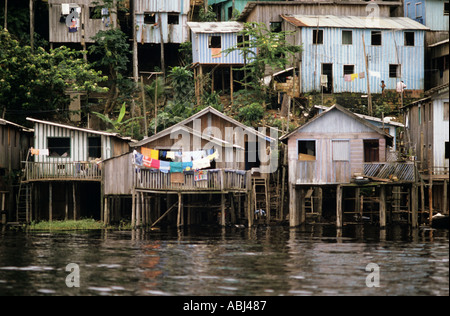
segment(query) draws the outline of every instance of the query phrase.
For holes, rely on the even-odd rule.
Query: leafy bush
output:
[[[240,108],[238,114],[239,119],[247,125],[252,126],[257,126],[259,122],[264,116],[265,110],[263,106],[258,103],[254,102],[256,103],[250,103],[252,104]]]

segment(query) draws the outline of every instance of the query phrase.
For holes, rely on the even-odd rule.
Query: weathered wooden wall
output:
[[[252,11],[245,15],[246,22],[255,22],[264,23],[269,26],[271,22],[282,22],[280,15],[284,14],[297,15],[328,15],[351,16],[368,16],[370,11],[367,11],[368,3],[363,1],[359,2],[352,1],[346,2],[325,1],[321,2],[313,1],[297,2],[282,2],[275,4],[273,2],[269,4],[263,3],[257,3]],[[384,3],[378,2],[378,13],[380,17],[402,16],[401,9],[402,5],[401,1],[393,1],[388,3]]]
[[[32,133],[24,132],[20,129],[15,126],[8,124],[4,121],[0,119],[0,169],[7,169],[16,170],[20,169],[22,160],[25,160],[27,151],[30,147],[32,137]]]
[[[245,143],[249,141],[257,141],[256,137],[249,137],[247,133],[239,134],[239,127],[237,130],[235,125],[211,113],[208,113],[198,119],[185,125],[191,129],[198,132],[207,134],[211,131],[210,135],[220,140],[224,140],[232,144],[239,146],[241,148],[221,146],[220,142],[215,144],[213,148],[220,153],[217,162],[216,167],[220,169],[225,168],[237,170],[245,170]],[[173,150],[194,151],[212,148],[204,148],[211,142],[198,136],[193,136],[187,131],[174,132],[174,135],[167,135],[145,145],[145,148],[163,150]]]
[[[133,187],[133,175],[134,169],[132,163],[132,152],[112,159],[106,160],[103,164],[103,177],[104,195],[131,195]]]
[[[332,110],[324,115],[288,138],[289,182],[293,184],[327,184],[350,183],[351,178],[354,173],[363,173],[364,169],[364,140],[378,140],[379,144],[379,162],[386,162],[386,140],[383,136],[367,126],[362,124],[341,112],[337,110]],[[316,143],[316,159],[313,161],[299,161],[298,148],[298,140],[314,140]],[[343,155],[344,159],[333,157],[333,141],[341,141],[348,142],[348,153]]]
[[[113,25],[117,19],[116,14],[110,12],[111,19],[108,27],[101,19],[90,19],[89,7],[95,7],[94,3],[101,1],[91,0],[75,0],[71,1],[63,0],[49,0],[49,38],[51,43],[82,43],[82,33],[81,24],[84,24],[85,34],[84,39],[86,43],[93,43],[92,37],[96,35],[99,31],[112,29]],[[80,25],[76,33],[70,33],[66,23],[61,23],[60,21],[63,3],[77,4],[81,8]]]

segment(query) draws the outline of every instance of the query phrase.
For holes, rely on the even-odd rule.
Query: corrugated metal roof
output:
[[[292,24],[299,27],[343,28],[381,29],[424,30],[429,30],[429,28],[407,17],[373,17],[351,16],[318,15],[282,15],[283,19]]]
[[[188,25],[194,33],[237,33],[243,30],[245,24],[238,22],[187,22]]]
[[[25,118],[29,121],[36,123],[53,126],[56,127],[65,129],[78,131],[87,133],[100,135],[112,137],[115,137],[122,140],[131,142],[135,142],[136,141],[129,137],[124,137],[117,133],[113,133],[95,130],[84,128],[77,127],[46,121],[39,120],[31,118]]]

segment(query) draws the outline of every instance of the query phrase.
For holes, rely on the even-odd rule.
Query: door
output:
[[[364,161],[367,162],[378,162],[380,161],[379,156],[379,141],[378,139],[374,139],[372,140],[364,140]]]
[[[333,91],[333,64],[323,63],[322,66],[322,75],[326,75],[328,80],[327,79],[327,83],[323,88],[323,92],[326,93],[332,93]]]

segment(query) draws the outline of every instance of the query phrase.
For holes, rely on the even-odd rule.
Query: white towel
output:
[[[70,4],[61,4],[62,11],[62,15],[69,15],[70,13]]]
[[[202,159],[193,161],[193,169],[196,170],[205,169],[210,167],[211,166],[210,161],[208,158],[206,158]]]

